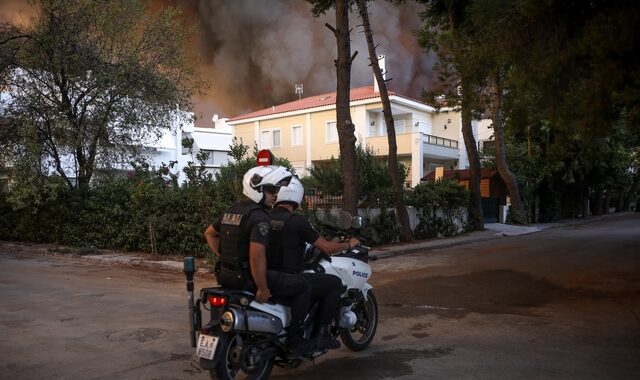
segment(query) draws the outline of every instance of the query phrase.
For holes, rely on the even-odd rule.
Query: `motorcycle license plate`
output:
[[[196,350],[196,356],[211,360],[213,359],[218,342],[218,337],[200,334],[198,338],[198,342]]]

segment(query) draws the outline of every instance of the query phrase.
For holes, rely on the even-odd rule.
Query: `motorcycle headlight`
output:
[[[234,325],[235,321],[234,314],[229,311],[225,311],[220,318],[220,325],[223,332],[227,332],[231,331]]]

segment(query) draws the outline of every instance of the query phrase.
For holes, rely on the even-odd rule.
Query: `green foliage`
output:
[[[374,216],[366,216],[364,219],[364,226],[361,231],[361,237],[364,243],[370,245],[376,245],[398,243],[399,239],[400,230],[398,221],[393,209],[381,208],[379,214]]]
[[[368,207],[379,207],[384,208],[393,206],[392,199],[392,183],[389,173],[387,157],[377,157],[375,152],[370,146],[362,147],[362,145],[356,145],[356,155],[358,171],[359,197],[360,202]],[[310,170],[310,176],[303,178],[304,187],[315,188],[326,194],[333,195],[341,195],[343,190],[343,177],[340,160],[332,157],[329,162],[316,166]],[[403,183],[409,173],[404,166],[400,165],[400,176]]]
[[[0,117],[10,133],[0,133],[0,150],[16,164],[29,165],[39,171],[38,175],[47,176],[49,167],[54,169],[68,187],[88,187],[97,168],[108,168],[133,156],[138,156],[145,139],[158,135],[174,121],[176,105],[185,111],[191,107],[191,93],[203,86],[187,43],[195,31],[184,27],[179,11],[169,6],[158,11],[149,10],[147,2],[140,0],[93,1],[89,0],[40,0],[34,2],[40,10],[32,23],[0,28],[3,43],[10,40],[9,52],[0,47],[2,89],[11,94],[0,108]],[[75,162],[73,169],[64,167],[64,161]]]
[[[419,212],[418,214],[419,222],[414,231],[416,238],[421,239],[442,237],[455,235],[458,231],[456,220],[461,220],[463,216],[463,210],[467,205],[469,201],[469,191],[463,186],[452,180],[439,180],[435,181],[424,182],[417,185],[409,195],[407,201],[407,205],[415,207]]]
[[[591,194],[591,203],[597,205],[602,189],[622,193],[632,189],[631,179],[638,166],[628,155],[639,148],[638,134],[640,111],[637,101],[640,87],[640,36],[635,30],[640,20],[640,4],[624,0],[586,2],[547,1],[507,2],[497,0],[471,1],[417,0],[425,5],[421,15],[424,22],[418,38],[422,47],[436,51],[440,57],[437,70],[444,86],[455,91],[447,99],[449,106],[460,104],[458,85],[471,90],[475,102],[462,107],[482,111],[490,102],[487,96],[495,90],[491,78],[498,79],[503,89],[502,110],[509,166],[516,176],[528,214],[540,216],[529,221],[548,221],[585,214],[586,198]]]

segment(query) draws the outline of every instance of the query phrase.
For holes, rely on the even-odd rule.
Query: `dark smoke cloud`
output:
[[[26,25],[30,23],[31,18],[35,16],[37,12],[30,2],[26,0],[0,0],[0,23],[7,22],[22,26]]]
[[[294,83],[304,83],[304,96],[335,91],[336,83],[334,60],[337,55],[335,38],[325,23],[335,25],[335,11],[331,10],[323,17],[313,19],[308,2],[301,0],[221,0],[175,1],[170,2],[183,10],[189,21],[199,22],[200,36],[197,46],[204,76],[211,86],[206,96],[197,99],[197,113],[204,120],[198,124],[208,123],[213,113],[218,113],[222,117],[230,117],[297,99],[294,89]],[[407,96],[419,98],[422,90],[433,86],[435,78],[432,72],[433,56],[425,54],[417,45],[414,33],[421,25],[418,16],[419,6],[412,2],[398,6],[379,0],[370,4],[371,22],[379,53],[385,53],[391,88]],[[352,87],[372,85],[373,77],[368,61],[368,54],[360,20],[356,13],[352,13],[350,21],[352,29],[352,51],[358,51],[352,70]]]
[[[294,89],[294,83],[303,83],[305,96],[335,91],[336,83],[334,60],[337,56],[335,37],[324,23],[335,25],[335,11],[330,9],[324,17],[312,18],[310,4],[303,0],[148,0],[156,8],[171,4],[183,10],[186,25],[199,24],[199,37],[191,44],[200,58],[203,78],[211,85],[206,95],[194,96],[198,126],[211,126],[211,116],[216,113],[223,117],[231,117],[297,99]],[[417,45],[414,33],[421,25],[418,16],[419,6],[410,1],[400,7],[383,0],[370,2],[370,16],[378,53],[385,54],[390,88],[402,94],[418,99],[422,90],[433,88],[436,76],[432,73],[433,55],[426,55]],[[359,17],[355,11],[350,17],[352,45],[352,52],[358,51],[352,70],[352,87],[372,85],[373,77],[368,59],[368,53]],[[9,21],[21,20],[27,22],[35,12],[25,0],[0,0],[0,20]]]

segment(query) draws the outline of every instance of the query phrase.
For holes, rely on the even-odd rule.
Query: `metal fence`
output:
[[[342,208],[342,195],[333,196],[335,195],[324,195],[314,194],[312,195],[305,195],[304,199],[309,209],[321,209]]]

